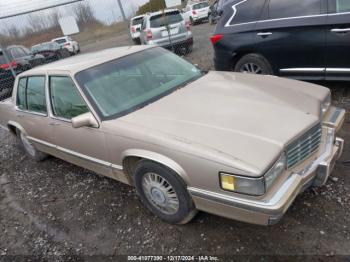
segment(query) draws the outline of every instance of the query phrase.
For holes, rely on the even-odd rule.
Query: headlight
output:
[[[245,194],[249,195],[258,196],[264,195],[266,191],[280,175],[284,172],[286,165],[286,157],[284,153],[281,156],[270,170],[263,176],[259,178],[253,178],[236,175],[225,173],[220,173],[220,184],[222,189],[228,191]]]
[[[265,186],[264,179],[263,177],[259,178],[252,178],[239,176],[225,173],[220,173],[220,178],[221,188],[225,190],[244,194],[258,196],[265,194]]]
[[[322,116],[326,115],[325,114],[328,110],[331,104],[331,94],[329,93],[325,100],[323,102],[321,106],[321,108]]]
[[[285,154],[282,154],[281,156],[274,165],[265,175],[265,180],[266,188],[268,189],[277,178],[284,172],[286,165],[286,158]]]

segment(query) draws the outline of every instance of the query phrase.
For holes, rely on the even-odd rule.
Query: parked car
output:
[[[32,46],[31,50],[33,54],[40,54],[44,56],[45,57],[45,61],[46,63],[55,61],[60,59],[69,57],[70,55],[69,51],[65,48],[61,47],[58,43],[54,42],[46,42],[44,43],[43,43]]]
[[[184,15],[191,23],[193,25],[200,22],[207,21],[209,17],[209,5],[207,1],[197,2],[192,2],[190,1],[187,5],[184,11]]]
[[[157,45],[165,48],[172,49],[174,48],[174,51],[188,53],[192,51],[193,45],[193,38],[189,23],[186,23],[179,10],[175,9],[170,9],[163,12],[159,12],[149,13],[144,16],[141,32],[140,38],[142,44],[147,45]]]
[[[210,5],[209,10],[208,16],[209,24],[213,25],[216,24],[218,19],[219,19],[221,15],[222,9],[220,8],[223,2],[222,0],[216,0]]]
[[[297,3],[287,0],[251,1],[228,0],[223,3],[222,16],[217,25],[214,34],[211,39],[213,43],[215,52],[215,66],[217,70],[233,71],[261,74],[269,74],[307,80],[350,80],[350,2],[342,0],[305,0]]]
[[[13,89],[14,79],[15,79],[13,75],[10,70],[7,70],[0,68],[0,101],[10,97]],[[0,59],[1,61],[1,57]]]
[[[179,56],[159,47],[134,46],[110,49],[48,64],[23,73],[17,77],[12,99],[0,103],[0,120],[6,123],[13,135],[18,136],[28,156],[39,161],[49,154],[136,187],[137,194],[147,208],[162,219],[170,223],[187,223],[200,210],[230,218],[263,225],[275,224],[279,221],[299,193],[311,186],[319,186],[325,184],[336,161],[342,153],[344,141],[336,136],[344,120],[345,110],[331,106],[331,95],[329,89],[313,84],[275,77],[215,71],[203,72]]]
[[[65,48],[73,55],[80,53],[80,46],[78,42],[73,40],[70,36],[66,36],[57,38],[51,40],[51,42],[55,42],[59,44],[61,47]]]
[[[143,19],[144,16],[142,15],[138,16],[136,16],[131,19],[130,24],[130,33],[132,40],[134,43],[135,44],[140,44],[140,35]]]
[[[12,64],[12,65],[16,65],[16,72],[19,73],[32,68],[39,65],[43,64],[45,59],[42,55],[38,54],[34,54],[27,48],[23,46],[17,45],[13,45],[9,46],[5,49],[8,56],[8,58]],[[4,63],[3,66],[8,66],[8,64]]]

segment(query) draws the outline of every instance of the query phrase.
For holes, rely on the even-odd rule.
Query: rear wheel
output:
[[[182,179],[173,171],[161,165],[151,161],[144,160],[140,162],[135,171],[134,178],[136,190],[143,204],[154,214],[166,222],[176,224],[184,224],[189,222],[195,215],[197,211]]]
[[[27,156],[28,156],[32,159],[38,162],[44,160],[48,155],[37,150],[28,139],[26,135],[22,132],[18,130],[17,131],[17,135],[19,138],[22,146]]]
[[[238,61],[234,67],[234,71],[237,72],[255,74],[268,75],[272,75],[273,71],[271,66],[269,62],[262,56],[258,54],[249,54],[244,56]]]
[[[195,22],[191,16],[190,18],[190,23],[193,27],[195,24]]]

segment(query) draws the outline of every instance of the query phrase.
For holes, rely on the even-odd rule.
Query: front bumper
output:
[[[343,148],[344,142],[341,138],[336,137],[337,132],[343,123],[345,116],[345,110],[332,107],[331,114],[327,119],[323,126],[326,131],[326,136],[323,150],[317,159],[307,165],[304,169],[297,173],[292,172],[275,193],[268,199],[260,200],[250,199],[234,196],[228,196],[221,193],[207,191],[191,187],[188,189],[192,196],[197,209],[225,217],[255,224],[266,225],[272,225],[277,223],[283,216],[295,199],[299,193],[303,192],[306,188],[313,185],[318,186],[325,184],[334,166],[336,160],[341,156]]]

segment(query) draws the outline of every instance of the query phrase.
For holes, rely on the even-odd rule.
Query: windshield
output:
[[[132,20],[132,25],[138,25],[142,24],[143,20],[143,17],[138,17],[140,18],[136,18]]]
[[[166,13],[153,16],[150,19],[150,27],[152,28],[156,28],[165,26],[169,24],[179,23],[179,22],[183,21],[183,19],[179,11],[171,11],[173,12],[168,12]]]
[[[202,76],[202,72],[193,65],[172,53],[159,47],[149,49],[114,60],[108,62],[80,72],[76,76],[77,81],[103,120],[112,119],[124,115],[155,101],[190,82]]]
[[[58,39],[56,40],[53,41],[59,44],[62,44],[66,42],[66,39]]]
[[[196,10],[203,8],[205,8],[209,6],[210,5],[206,2],[202,2],[204,3],[200,3],[193,6],[193,9]]]

